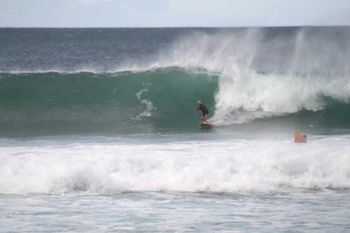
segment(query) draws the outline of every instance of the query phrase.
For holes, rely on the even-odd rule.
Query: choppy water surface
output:
[[[111,195],[90,195],[66,196],[28,195],[24,196],[8,195],[2,195],[0,204],[2,210],[0,214],[1,218],[0,223],[2,231],[18,231],[22,232],[35,231],[73,231],[84,232],[107,231],[143,231],[162,232],[166,231],[207,232],[220,231],[235,232],[346,232],[350,230],[348,220],[350,215],[349,206],[350,201],[348,193],[326,192],[328,193],[306,192],[291,194],[282,193],[266,194],[253,193],[249,194],[199,193],[135,193],[131,192]]]
[[[110,231],[187,232],[350,232],[350,191],[350,65],[350,31],[348,27],[302,27],[298,28],[186,29],[0,29],[0,232],[106,232]],[[199,113],[194,111],[195,103],[199,98],[208,105],[214,129],[201,131],[198,126]],[[294,144],[292,135],[297,128],[308,135],[308,144]]]

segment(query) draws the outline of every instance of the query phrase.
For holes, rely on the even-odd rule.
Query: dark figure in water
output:
[[[209,112],[207,108],[202,102],[203,101],[198,100],[200,101],[197,101],[197,106],[196,111],[201,110],[202,112],[202,116],[201,118],[202,122],[208,122],[208,116]]]

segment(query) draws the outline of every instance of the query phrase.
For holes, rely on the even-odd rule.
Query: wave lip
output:
[[[350,58],[350,48],[347,42],[350,36],[348,27],[302,28],[256,28],[236,30],[196,31],[180,37],[165,49],[160,50],[157,58],[145,62],[140,61],[127,63],[121,66],[131,70],[144,70],[165,67],[179,67],[190,70],[195,69],[218,75],[218,89],[215,93],[215,115],[212,120],[218,125],[228,125],[247,122],[258,119],[284,116],[298,113],[304,111],[317,112],[321,114],[329,108],[333,108],[328,103],[338,102],[347,104],[350,100],[350,67],[348,63],[344,62]]]

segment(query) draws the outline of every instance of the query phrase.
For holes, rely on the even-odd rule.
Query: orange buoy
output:
[[[294,134],[294,142],[297,143],[306,143],[307,141],[307,135],[303,134],[298,130],[296,130]]]

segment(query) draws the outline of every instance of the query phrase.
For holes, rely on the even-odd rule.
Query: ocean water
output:
[[[290,27],[286,28],[230,28],[82,29],[0,29],[0,232],[350,232],[350,64],[350,27]],[[195,111],[195,102],[200,99],[208,106],[213,129],[205,130],[199,128],[200,113]],[[308,144],[293,143],[293,133],[297,128],[308,135]]]

